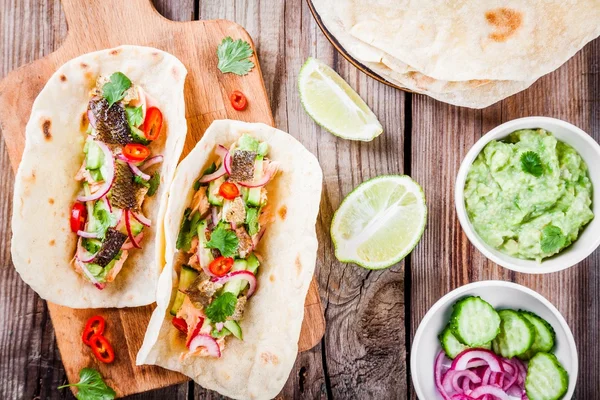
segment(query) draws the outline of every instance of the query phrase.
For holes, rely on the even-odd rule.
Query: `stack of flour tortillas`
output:
[[[352,57],[391,83],[451,104],[475,108],[483,108],[526,88],[542,76],[558,68],[586,44],[600,34],[600,0],[312,0],[317,13],[328,30]]]

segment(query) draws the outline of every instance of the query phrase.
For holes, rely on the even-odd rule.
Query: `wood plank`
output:
[[[600,347],[590,344],[598,342],[597,316],[600,311],[600,303],[596,295],[600,289],[600,275],[597,268],[600,263],[600,251],[596,251],[590,258],[569,270],[549,275],[530,275],[511,272],[488,261],[469,243],[457,220],[453,203],[454,183],[460,163],[471,146],[490,129],[506,121],[525,116],[541,115],[561,118],[580,126],[596,139],[600,140],[600,73],[598,63],[600,48],[600,39],[588,45],[560,69],[541,79],[529,89],[483,111],[463,109],[443,104],[423,96],[414,95],[412,115],[413,119],[412,176],[424,186],[429,208],[429,224],[422,241],[411,256],[411,302],[412,306],[411,337],[425,313],[441,296],[453,289],[469,282],[490,279],[514,281],[534,289],[549,299],[562,313],[571,327],[579,347],[580,364],[578,385],[574,397],[584,399],[597,397],[597,384],[600,380]],[[417,398],[412,390],[412,399]]]

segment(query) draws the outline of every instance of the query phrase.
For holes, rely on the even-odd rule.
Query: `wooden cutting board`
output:
[[[148,0],[105,0],[99,1],[61,0],[69,28],[65,42],[58,50],[42,59],[13,71],[0,82],[0,127],[5,140],[13,170],[17,169],[25,144],[25,126],[29,118],[32,103],[52,73],[65,62],[84,53],[126,44],[152,46],[173,54],[181,60],[188,69],[185,91],[186,111],[188,134],[182,157],[190,151],[213,120],[227,118],[275,125],[257,58],[252,57],[256,67],[245,77],[218,72],[216,50],[218,45],[226,35],[248,41],[254,47],[251,39],[244,29],[233,22],[223,20],[180,22],[169,21],[160,15]],[[185,376],[156,367],[135,367],[135,357],[141,345],[153,306],[125,309],[104,309],[76,310],[48,303],[56,334],[56,338],[69,382],[78,382],[80,368],[93,367],[100,371],[109,385],[121,396],[137,393],[187,381]],[[87,347],[82,343],[80,335],[86,320],[94,314],[102,314],[107,320],[107,336],[116,350],[116,361],[108,366],[97,362]],[[299,351],[308,350],[317,344],[323,336],[325,324],[317,283],[313,278],[305,303],[305,313],[299,344]],[[245,111],[237,112],[230,106],[229,95],[234,90],[241,90],[249,98],[249,106]]]

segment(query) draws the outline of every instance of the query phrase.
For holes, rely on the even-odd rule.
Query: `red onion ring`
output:
[[[105,196],[101,198],[105,203],[110,213],[112,213],[112,206],[107,196]]]
[[[279,166],[277,162],[271,162],[267,167],[266,171],[261,178],[254,182],[238,182],[239,185],[250,188],[253,188],[265,186],[273,177],[277,173]]]
[[[121,248],[123,250],[129,250],[133,248],[135,248],[134,247],[131,241],[127,241],[129,242],[124,243]],[[138,244],[141,243],[141,242],[143,238],[143,232],[140,232],[136,237],[135,235],[135,240]]]
[[[97,121],[95,116],[92,111],[93,110],[88,110],[87,112],[87,116],[90,124],[92,127],[92,128],[96,129],[96,123]]]
[[[88,263],[93,261],[98,253],[93,254],[88,252],[87,250],[83,248],[82,242],[82,238],[80,236],[78,239],[77,245],[76,258],[80,261],[84,263]]]
[[[91,274],[87,268],[87,267],[84,262],[83,262],[76,257],[76,262],[78,262],[81,269],[86,276],[94,285],[94,286],[100,290],[104,289],[106,285],[105,283],[101,283]]]
[[[463,370],[467,369],[468,362],[475,359],[480,359],[486,362],[489,366],[492,372],[504,372],[500,361],[496,355],[492,352],[488,350],[480,349],[468,349],[459,354],[454,360],[452,364],[451,368],[457,370]]]
[[[487,385],[485,386],[481,386],[473,390],[470,394],[471,397],[477,399],[485,395],[489,395],[493,396],[497,399],[502,400],[512,400],[510,396],[504,392],[501,388],[491,385]]]
[[[444,351],[440,351],[437,356],[435,360],[434,369],[434,374],[435,384],[438,391],[442,396],[444,400],[453,400],[447,395],[442,383],[442,366],[445,356]]]
[[[204,334],[199,334],[191,340],[189,347],[191,353],[200,347],[205,348],[210,356],[217,357],[217,358],[221,357],[221,353],[220,348],[218,344],[215,339],[208,335]]]
[[[147,168],[155,164],[163,162],[164,158],[162,155],[158,155],[147,159],[140,167],[145,168]]]
[[[141,171],[134,163],[128,162],[128,165],[131,170],[133,173],[134,174],[147,181],[151,180],[151,176]]]
[[[253,249],[254,249],[258,246],[259,242],[263,236],[266,230],[266,226],[263,226],[257,234],[252,238],[253,244]]]
[[[256,277],[251,271],[244,270],[237,271],[231,272],[222,277],[215,277],[211,278],[211,282],[215,283],[224,284],[230,281],[244,280],[249,283],[249,289],[247,295],[248,298],[252,296],[255,291],[257,287],[257,281]]]
[[[105,179],[105,182],[102,187],[98,189],[95,193],[88,196],[84,195],[77,196],[77,200],[81,202],[85,202],[99,199],[107,194],[111,188],[114,180],[115,164],[114,158],[112,153],[106,144],[99,141],[94,141],[100,147],[104,154],[105,160],[106,171],[103,171],[107,174],[102,173]]]
[[[148,227],[152,226],[151,225],[151,220],[140,213],[136,213],[132,211],[130,211],[131,215],[139,222],[145,226]]]
[[[229,175],[231,175],[231,169],[232,171],[231,162],[231,156],[230,152],[227,151],[226,155],[225,153],[223,164],[225,168],[226,173]]]
[[[78,230],[77,233],[77,235],[83,238],[92,239],[96,239],[98,238],[98,234],[94,232],[88,232],[80,230]]]
[[[226,174],[225,168],[223,163],[216,171],[211,174],[206,175],[200,178],[199,181],[201,183],[207,183],[217,179],[221,177]]]
[[[132,245],[136,248],[141,248],[141,247],[132,234],[130,220],[130,212],[129,210],[125,210],[125,223],[128,235]]]

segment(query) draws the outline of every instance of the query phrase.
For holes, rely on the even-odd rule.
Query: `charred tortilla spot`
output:
[[[93,99],[89,102],[89,108],[96,119],[96,137],[100,140],[108,144],[114,144],[125,145],[132,142],[131,130],[127,121],[127,116],[125,110],[118,102],[109,107],[107,100],[103,98]]]
[[[133,181],[133,174],[128,166],[124,163],[118,160],[115,164],[115,176],[113,186],[111,190],[112,192],[111,202],[115,207],[123,209],[133,209],[137,207],[137,186]]]
[[[49,198],[48,200],[49,204],[52,204],[50,205],[54,204],[55,200],[53,198]]]
[[[302,270],[302,265],[300,259],[300,255],[298,255],[295,260],[295,264],[296,270],[299,276]]]
[[[83,63],[80,63],[81,68],[84,69],[88,68],[88,65],[87,64],[82,62]]]
[[[82,113],[80,129],[84,131],[88,129],[87,128],[89,124],[89,120],[87,116],[87,112]]]
[[[278,211],[279,215],[283,221],[286,217],[287,213],[287,208],[284,204]]]
[[[106,235],[101,248],[95,258],[94,263],[102,267],[107,266],[119,252],[123,244],[128,236],[112,228],[109,228],[106,233]]]
[[[114,49],[112,50],[111,50],[109,54],[112,55],[118,55],[120,53],[121,49]]]
[[[55,244],[55,240],[53,239],[49,241],[49,246],[54,246]]]
[[[267,352],[265,352],[261,354],[261,360],[262,360],[264,364],[270,364],[268,363],[275,365],[279,364],[279,362],[278,357],[274,354]]]
[[[67,81],[67,77],[63,74],[61,76],[60,74],[60,79],[62,82],[66,82]]]
[[[233,181],[252,181],[254,174],[254,162],[256,157],[256,153],[251,151],[241,150],[234,151],[232,156],[231,171],[230,179]]]
[[[28,265],[29,264],[31,264],[31,260],[29,257],[27,260]]]
[[[270,281],[273,282],[275,281],[275,277],[272,273],[269,278]]]
[[[51,133],[51,121],[48,119],[47,119],[43,121],[42,125],[42,129],[45,139],[49,141],[49,139],[50,141],[52,136]]]
[[[176,66],[175,65],[172,69],[172,74],[176,81],[179,80],[179,72]]]
[[[508,8],[497,8],[499,9],[490,10],[485,13],[485,18],[490,25],[494,26],[495,30],[488,35],[490,39],[497,42],[503,42],[515,34],[522,24],[523,16],[519,11]]]

